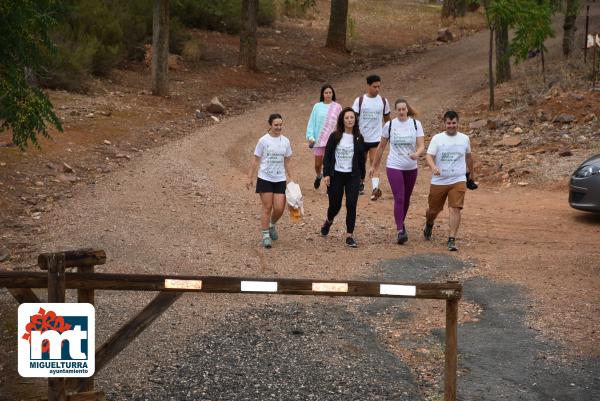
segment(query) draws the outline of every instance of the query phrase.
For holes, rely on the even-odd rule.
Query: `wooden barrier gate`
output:
[[[446,300],[444,401],[456,401],[457,361],[457,329],[458,303],[462,293],[462,285],[457,282],[435,283],[380,282],[364,281],[324,281],[301,279],[240,278],[232,277],[95,273],[94,266],[106,263],[106,255],[103,250],[84,249],[73,251],[41,254],[38,258],[38,266],[48,272],[0,272],[0,287],[5,287],[21,303],[37,303],[41,302],[31,288],[48,288],[48,302],[61,303],[65,302],[66,289],[77,289],[78,302],[94,304],[95,290],[152,291],[159,291],[158,295],[141,311],[126,323],[101,346],[96,351],[95,374],[101,370],[185,292],[216,293],[240,293],[294,295],[374,297],[439,299]],[[94,390],[94,376],[87,378],[48,378],[48,401],[71,401],[104,400],[104,393]],[[77,268],[77,272],[66,272],[66,268]]]

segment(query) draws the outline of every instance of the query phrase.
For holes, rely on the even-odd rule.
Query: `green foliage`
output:
[[[172,4],[171,11],[173,16],[178,17],[186,26],[191,27],[221,31],[235,34],[240,32],[241,28],[241,4],[242,0],[223,0],[219,1],[209,0],[178,0]],[[259,0],[259,10],[258,21],[259,25],[270,25],[275,19],[275,0]]]
[[[128,60],[143,60],[145,53],[144,45],[152,42],[152,22],[153,0],[131,0],[125,1],[103,0],[54,0],[60,7],[57,13],[58,23],[53,27],[50,36],[57,49],[53,54],[48,53],[45,71],[39,78],[44,87],[81,91],[86,91],[87,77],[91,74],[102,76],[108,74],[110,70]],[[241,0],[170,0],[171,10],[169,45],[169,52],[181,55],[185,44],[190,38],[187,28],[197,28],[215,30],[231,33],[239,33],[241,26]],[[302,11],[314,6],[315,0],[259,0],[259,10],[258,21],[259,25],[270,25],[275,21],[279,7],[283,3]]]
[[[516,61],[520,61],[525,60],[530,49],[535,48],[543,48],[543,44],[546,39],[554,36],[551,18],[555,7],[550,0],[491,0],[486,8],[486,12],[493,25],[505,24],[514,29],[515,33],[510,46],[511,54],[515,56]]]
[[[202,56],[202,50],[201,43],[197,40],[192,39],[187,41],[184,45],[182,51],[182,56],[185,61],[190,63],[193,65],[197,65],[200,63]]]
[[[123,36],[122,41],[125,52],[125,58],[135,60],[143,60],[145,53],[144,44],[151,43],[152,39],[152,9],[153,1],[147,0],[130,0],[126,1],[112,2],[111,8],[118,19],[123,31]]]
[[[40,78],[46,87],[82,91],[86,89],[86,81],[89,74],[104,76],[112,69],[128,59],[142,60],[145,53],[143,45],[152,42],[152,1],[144,0],[135,0],[124,2],[115,2],[107,0],[62,0],[59,23],[50,35],[59,50],[50,58],[46,74]],[[176,15],[170,21],[169,47],[171,53],[181,54],[184,44],[190,37],[184,25]]]
[[[348,15],[347,22],[347,35],[349,39],[350,45],[354,44],[358,38],[359,36],[358,30],[358,26],[356,21],[352,16]]]
[[[538,48],[542,51],[545,51],[544,41],[548,38],[554,37],[554,32],[552,28],[552,10],[551,5],[547,2],[540,4],[531,0],[527,1],[531,4],[520,9],[519,23],[515,25],[515,36],[512,42],[511,49],[511,53],[515,56],[515,60],[518,62],[525,60],[530,49]]]
[[[259,0],[258,23],[259,26],[269,26],[273,24],[277,18],[276,5],[276,0]],[[240,2],[240,8],[241,6],[241,0]]]
[[[54,57],[49,57],[46,74],[41,77],[43,84],[48,87],[80,91],[85,89],[86,78],[90,74],[105,75],[129,55],[133,54],[136,46],[151,34],[151,5],[144,8],[139,0],[131,2],[109,2],[102,0],[63,0],[61,3],[60,18],[56,27],[50,34],[58,49]]]
[[[169,35],[169,52],[175,54],[181,55],[185,44],[191,37],[191,36],[184,25],[177,16],[170,18]]]
[[[282,9],[284,15],[294,18],[298,18],[305,17],[310,9],[316,7],[316,0],[278,0],[281,4]]]
[[[39,89],[28,85],[25,72],[29,69],[35,73],[43,67],[44,55],[52,51],[52,45],[47,31],[55,24],[56,3],[52,0],[24,0],[17,2],[2,0],[0,4],[0,79],[0,132],[7,130],[12,131],[12,141],[23,150],[28,146],[28,141],[38,146],[37,135],[48,137],[47,124],[52,125],[62,131],[60,121],[53,111],[52,106],[46,95]]]

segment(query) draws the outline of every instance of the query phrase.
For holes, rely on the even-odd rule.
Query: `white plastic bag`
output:
[[[287,203],[290,210],[290,215],[293,221],[296,221],[300,219],[300,217],[304,215],[303,204],[303,197],[300,188],[298,184],[294,182],[289,182],[287,185],[285,194]]]

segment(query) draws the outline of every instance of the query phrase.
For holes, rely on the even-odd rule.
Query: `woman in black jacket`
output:
[[[358,200],[360,184],[365,176],[365,158],[364,139],[359,130],[358,117],[352,108],[347,107],[338,115],[337,128],[329,138],[326,145],[323,163],[323,181],[327,187],[329,202],[327,217],[321,228],[321,235],[327,236],[334,219],[341,209],[343,193],[346,193],[346,225],[347,229],[346,246],[356,248],[357,244],[353,236],[356,217],[356,209]]]

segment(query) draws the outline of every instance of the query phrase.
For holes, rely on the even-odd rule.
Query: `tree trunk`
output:
[[[565,15],[563,29],[563,54],[566,58],[571,55],[575,48],[576,19],[579,6],[579,0],[566,0],[566,6]]]
[[[488,110],[494,110],[495,106],[495,100],[494,89],[495,85],[494,80],[493,57],[494,43],[494,29],[490,27],[489,45],[488,64],[488,73],[489,77],[488,81],[489,87],[489,103]]]
[[[455,16],[456,4],[456,0],[445,0],[443,1],[442,10],[442,18],[456,17]]]
[[[446,18],[451,17],[455,18],[459,16],[465,16],[467,9],[467,0],[444,0],[442,8],[442,18]]]
[[[160,96],[167,96],[169,91],[168,84],[168,61],[169,39],[169,0],[154,0],[153,15],[153,34],[152,57],[152,94]]]
[[[467,0],[456,0],[456,15],[454,16],[465,16],[467,11]]]
[[[508,25],[503,23],[499,23],[495,32],[496,52],[496,83],[501,83],[509,81],[511,78],[510,55],[509,50],[509,32]]]
[[[256,35],[258,22],[258,16],[259,0],[242,0],[242,28],[240,34],[240,41],[239,64],[250,70],[257,71],[257,39]]]
[[[333,48],[338,50],[347,51],[346,43],[348,10],[348,0],[331,0],[331,9],[329,25],[326,43],[326,47]]]
[[[541,56],[541,67],[542,71],[543,83],[546,84],[546,78],[545,61],[545,57],[544,55],[545,51],[545,47],[543,43],[540,50]]]

